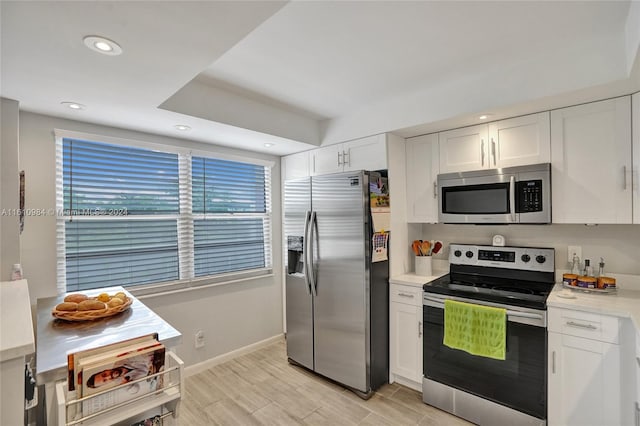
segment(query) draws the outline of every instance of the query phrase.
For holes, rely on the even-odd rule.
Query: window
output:
[[[190,281],[246,271],[261,271],[271,267],[271,244],[270,167],[263,165],[202,156],[193,156],[188,152],[168,152],[67,137],[58,137],[58,151],[57,208],[63,212],[58,217],[58,285],[62,291],[76,291],[116,285],[127,286],[168,282]]]

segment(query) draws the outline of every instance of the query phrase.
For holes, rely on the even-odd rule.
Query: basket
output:
[[[128,309],[134,300],[129,296],[122,305],[104,309],[83,311],[61,311],[54,308],[52,311],[52,316],[56,318],[68,321],[89,321],[112,316],[122,312]]]

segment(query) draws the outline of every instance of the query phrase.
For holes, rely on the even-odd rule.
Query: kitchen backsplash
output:
[[[622,274],[632,276],[640,276],[640,225],[599,225],[595,226],[575,225],[469,225],[423,224],[421,238],[442,240],[445,245],[441,253],[435,257],[433,261],[449,259],[449,243],[462,243],[491,245],[492,237],[497,234],[503,235],[508,246],[550,247],[555,249],[555,258],[556,270],[564,271],[570,269],[567,253],[568,245],[582,246],[582,260],[589,259],[596,268],[600,258],[604,258],[606,264],[605,269],[606,274]]]

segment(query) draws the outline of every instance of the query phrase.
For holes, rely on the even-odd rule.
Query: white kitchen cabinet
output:
[[[534,114],[502,120],[489,124],[489,141],[488,148],[489,168],[500,168],[532,164],[546,163],[550,162],[550,112],[543,112]]]
[[[626,416],[621,415],[623,403],[621,399],[621,353],[618,339],[619,319],[615,317],[549,307],[548,359],[548,424],[568,426],[607,425],[619,425]]]
[[[633,207],[633,224],[640,224],[640,92],[639,92],[632,95],[632,137],[633,135],[632,150],[633,154],[632,171]]]
[[[488,126],[485,124],[451,130],[439,133],[439,156],[440,160],[439,165],[440,173],[458,172],[483,169],[488,167],[489,161],[487,154],[488,140]]]
[[[390,284],[390,383],[396,381],[417,390],[421,390],[423,341],[422,296],[422,288],[413,286]]]
[[[311,175],[318,175],[327,174],[345,171],[366,170],[381,170],[387,168],[386,147],[386,134],[380,134],[343,143],[316,149],[311,152]]]
[[[406,155],[407,198],[407,223],[438,223],[437,175],[439,171],[438,133],[406,139],[405,151]]]
[[[308,150],[304,152],[298,153],[282,157],[281,166],[283,179],[284,181],[298,178],[307,177],[310,175],[310,154]]]
[[[550,125],[549,112],[543,112],[497,121],[492,123],[484,124],[446,131],[439,134],[440,156],[440,173],[458,172],[491,168],[500,168],[550,162]]]
[[[631,143],[631,96],[617,98],[559,109],[551,112],[551,152],[552,174],[552,223],[628,224],[632,222]]]

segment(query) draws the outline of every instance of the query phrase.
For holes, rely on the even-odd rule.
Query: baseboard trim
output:
[[[229,352],[190,366],[184,368],[184,376],[187,377],[197,374],[210,368],[259,349],[284,339],[284,334],[280,334]]]

